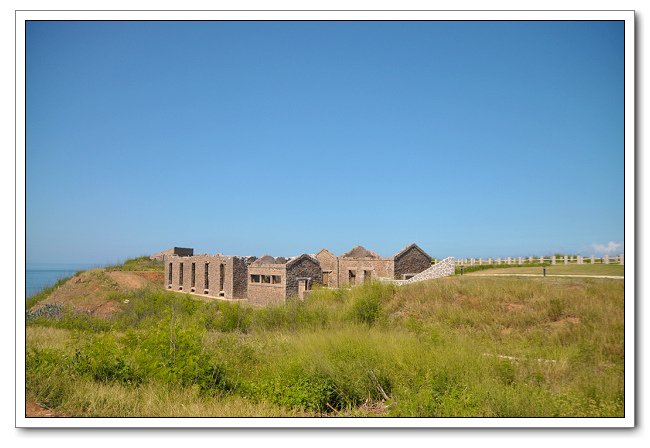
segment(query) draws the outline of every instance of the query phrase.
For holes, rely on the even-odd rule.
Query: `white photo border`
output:
[[[635,180],[635,11],[340,11],[86,11],[38,11],[16,10],[15,14],[16,138],[16,299],[15,305],[16,341],[16,428],[202,428],[206,427],[253,428],[530,428],[627,428],[635,426],[636,387],[635,382]],[[278,20],[307,21],[339,20],[344,21],[440,21],[444,20],[465,21],[605,21],[625,21],[625,94],[624,98],[625,134],[625,272],[625,417],[618,418],[462,418],[356,417],[352,418],[292,417],[268,418],[258,417],[225,418],[211,417],[189,418],[92,418],[88,417],[38,418],[25,416],[25,321],[24,304],[25,282],[25,163],[25,38],[26,22],[31,20],[158,21],[274,21]]]

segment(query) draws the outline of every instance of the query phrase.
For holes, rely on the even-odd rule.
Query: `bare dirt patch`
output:
[[[150,271],[141,271],[139,272],[134,272],[134,274],[136,274],[141,277],[145,279],[149,282],[153,283],[157,285],[162,285],[163,283],[164,277],[164,273],[162,272]]]
[[[65,415],[47,408],[33,401],[28,400],[26,403],[26,408],[25,413],[26,417],[65,417]]]
[[[145,287],[149,282],[142,276],[132,272],[124,271],[112,271],[106,273],[111,279],[117,283],[117,285],[125,289],[137,289]]]
[[[120,311],[122,304],[120,294],[131,290],[162,285],[163,272],[115,271],[108,272],[102,269],[96,269],[77,274],[32,308],[35,311],[47,304],[59,304],[70,308],[76,312],[97,316],[106,317]]]

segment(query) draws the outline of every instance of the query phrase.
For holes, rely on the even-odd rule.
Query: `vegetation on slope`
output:
[[[279,415],[486,416],[623,416],[623,284],[619,281],[591,279],[534,278],[475,278],[462,276],[400,287],[373,283],[345,290],[316,289],[307,300],[262,308],[221,301],[204,303],[182,294],[144,288],[121,294],[122,311],[105,318],[66,311],[56,318],[41,317],[30,320],[27,331],[27,396],[70,416],[275,416]]]

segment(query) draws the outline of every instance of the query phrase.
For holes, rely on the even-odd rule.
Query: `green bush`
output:
[[[339,405],[334,384],[328,377],[319,374],[309,373],[299,368],[292,368],[282,372],[282,374],[269,379],[255,386],[255,392],[260,398],[264,398],[278,405],[288,408],[320,412],[327,412],[338,409]]]
[[[357,322],[364,323],[370,325],[374,324],[382,316],[382,302],[391,298],[394,293],[394,289],[389,285],[378,283],[367,283],[357,288],[353,288],[353,292],[351,308],[352,317]]]

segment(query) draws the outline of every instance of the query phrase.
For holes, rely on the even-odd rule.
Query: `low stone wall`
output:
[[[401,285],[419,282],[422,281],[440,278],[454,275],[455,271],[455,262],[453,257],[449,257],[444,259],[422,272],[414,276],[407,280],[396,280],[385,278],[379,278],[380,281],[390,283]]]

